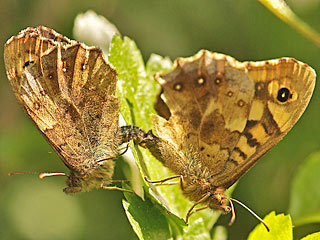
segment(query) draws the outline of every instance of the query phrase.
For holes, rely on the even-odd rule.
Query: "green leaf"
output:
[[[255,227],[255,228],[249,235],[248,240],[261,240],[259,239],[268,240],[292,240],[293,238],[292,222],[290,216],[288,215],[280,214],[276,215],[275,212],[270,212],[264,219],[264,220],[269,227],[270,228],[270,232],[268,232],[263,224],[261,223]]]
[[[147,93],[158,90],[156,84],[146,80],[146,73],[143,60],[141,54],[136,45],[133,41],[126,37],[122,40],[119,36],[115,36],[111,44],[109,59],[110,63],[115,67],[118,77],[118,94],[121,100],[121,113],[128,124],[136,124],[141,123],[140,127],[147,129],[151,128],[151,122],[148,115],[153,112],[152,105],[146,104],[141,100],[146,100],[150,101],[150,97],[148,100],[148,94],[137,96],[143,87]],[[139,109],[140,114],[134,114]]]
[[[313,29],[307,24],[298,17],[289,7],[284,0],[259,0],[260,2],[272,12],[283,21],[299,32],[305,37],[312,41],[313,42],[317,45],[320,46],[320,34]]]
[[[158,55],[152,55],[149,60],[145,68],[141,54],[136,45],[133,41],[126,37],[123,39],[115,35],[111,45],[109,60],[116,70],[118,74],[118,95],[121,100],[121,112],[127,124],[133,124],[142,128],[146,131],[152,128],[151,116],[154,111],[153,106],[156,96],[159,92],[160,88],[152,76],[157,72],[161,72],[166,71],[171,68],[172,63],[168,58],[164,58]],[[193,236],[201,232],[201,236],[210,236],[209,232],[221,213],[208,209],[197,212],[190,217],[188,229],[184,230],[186,225],[183,220],[193,203],[188,200],[182,193],[178,184],[174,185],[165,185],[157,187],[151,185],[152,191],[149,192],[154,198],[147,194],[148,198],[152,201],[155,207],[161,209],[171,227],[172,236],[182,236],[186,238]],[[152,156],[148,150],[136,146],[131,148],[142,175],[147,177],[152,180],[158,180],[174,175],[169,169],[164,167],[161,163]],[[135,223],[135,230],[139,236],[142,230],[138,231],[138,226],[141,228],[144,224],[148,224],[148,221],[142,223],[137,225],[140,219],[136,219],[131,215],[131,224]],[[137,204],[127,199],[125,207],[129,204]],[[228,191],[229,195],[233,188]]]
[[[316,232],[318,233],[315,233],[308,235],[305,237],[300,240],[319,240],[320,238],[320,232]]]
[[[206,240],[210,240],[211,238],[207,228],[206,227],[202,218],[199,218],[192,223],[187,229],[183,235],[182,239],[185,240],[201,239]]]
[[[147,131],[152,128],[151,114],[154,113],[153,104],[160,87],[152,77],[157,72],[166,71],[170,68],[172,64],[170,60],[157,55],[152,55],[149,60],[145,69],[141,54],[136,45],[133,41],[126,37],[122,40],[119,36],[115,36],[111,45],[109,60],[116,69],[118,76],[118,94],[121,100],[121,113],[128,124],[134,124],[142,128]],[[187,225],[180,219],[185,217],[187,212],[193,203],[186,199],[182,194],[178,184],[173,185],[166,185],[159,187],[152,187],[153,191],[149,192],[158,200],[153,200],[156,207],[165,206],[169,211],[168,213],[163,207],[163,214],[165,214],[170,225],[173,235],[183,235],[183,228]],[[157,160],[152,156],[148,150],[135,146],[132,151],[138,163],[142,175],[146,176],[152,180],[162,179],[174,175]],[[194,229],[198,229],[201,223],[203,227],[202,234],[209,235],[209,231],[220,215],[220,213],[212,211],[210,208],[196,213],[191,216],[189,228],[185,231],[186,236],[194,234]],[[129,199],[126,203],[134,204]],[[193,227],[194,221],[196,227]]]
[[[136,45],[133,41],[126,37],[122,40],[119,36],[115,36],[112,42],[110,52],[109,60],[114,67],[115,67],[118,74],[118,94],[121,100],[121,112],[127,124],[133,124],[138,126],[147,131],[152,128],[151,114],[155,112],[153,108],[153,102],[160,88],[156,81],[151,78],[153,77],[147,74],[142,57],[140,52]],[[159,161],[155,160],[147,150],[136,147],[135,148],[131,148],[140,166],[143,175],[150,177],[149,169],[157,169],[160,173],[159,169],[165,169]],[[148,64],[148,73],[153,73],[154,69],[160,70],[161,62],[160,58],[157,68],[155,63]]]
[[[296,175],[293,181],[290,198],[289,211],[293,219],[295,225],[297,226],[305,224],[310,223],[320,222],[320,185],[319,181],[320,163],[320,151],[311,155],[306,159],[305,163],[301,166]]]
[[[213,231],[212,240],[227,240],[228,238],[228,233],[226,227],[222,226],[216,226]]]
[[[118,95],[121,100],[121,112],[127,124],[134,124],[146,130],[152,129],[151,114],[154,113],[153,104],[153,100],[158,92],[159,87],[153,77],[147,74],[145,69],[143,60],[140,52],[133,41],[126,37],[122,40],[119,36],[115,36],[111,45],[109,60],[114,67],[115,67],[118,74]],[[134,147],[130,147],[138,164],[142,175],[154,179],[154,175],[150,174],[150,172],[159,172],[160,176],[164,172],[169,172],[166,168],[150,154],[148,150],[136,146]],[[157,194],[158,201],[154,199],[152,201],[155,207],[162,208],[162,212],[166,217],[171,226],[172,230],[181,233],[182,229],[185,225],[183,221],[165,210],[161,205],[168,206],[160,194]],[[158,57],[158,64],[152,63],[148,64],[148,71],[151,75],[156,69],[160,69],[160,65],[167,66],[168,64],[168,60],[164,59],[164,65],[159,62],[163,59]],[[131,203],[129,198],[125,204],[136,204],[133,202]],[[134,226],[136,232],[139,233],[137,230],[137,225]],[[151,195],[146,195],[151,199],[152,199]],[[153,191],[158,192],[155,187]],[[144,222],[141,226],[148,223]],[[130,222],[134,223],[131,218]],[[162,205],[159,204],[160,201]]]
[[[143,201],[141,198],[134,194],[129,193],[125,193],[126,200],[123,200],[123,204],[125,211],[130,223],[132,226],[139,239],[148,239],[152,240],[152,239],[156,240],[161,239],[170,239],[170,231],[168,223],[164,215],[159,209],[154,207],[154,205],[147,196]]]

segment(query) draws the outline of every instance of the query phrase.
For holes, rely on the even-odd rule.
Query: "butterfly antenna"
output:
[[[68,176],[65,173],[57,172],[50,173],[46,172],[41,173],[37,172],[10,172],[12,173],[8,173],[8,176],[16,175],[21,174],[34,174],[39,175],[39,178],[42,179],[46,177],[53,176]]]
[[[8,173],[8,176],[16,175],[21,174],[41,174],[37,172],[10,172],[12,173]]]
[[[117,158],[123,155],[128,151],[129,147],[129,142],[126,146],[125,150],[121,153],[114,157],[107,158],[96,161],[98,162],[107,161],[108,160],[112,160]]]
[[[229,200],[231,206],[232,212],[232,217],[229,223],[229,225],[232,225],[235,219],[235,214],[234,207],[232,201],[235,201],[236,202],[243,207],[248,211],[263,224],[266,228],[269,233],[270,230],[267,224],[255,213],[248,207],[244,204],[238,200],[237,199],[229,198],[230,197],[226,198]]]
[[[46,177],[55,176],[68,176],[64,173],[58,172],[51,173],[43,172],[45,173],[40,173],[39,176],[40,179],[42,179]]]

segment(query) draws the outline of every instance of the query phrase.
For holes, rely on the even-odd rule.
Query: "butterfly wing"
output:
[[[101,50],[94,48],[89,48],[78,42],[70,40],[57,33],[51,29],[43,27],[24,29],[19,35],[8,40],[5,46],[4,55],[7,75],[15,95],[25,111],[63,160],[66,165],[71,169],[80,171],[83,165],[89,164],[94,161],[115,155],[120,140],[116,137],[118,128],[119,100],[114,96],[116,87],[116,72],[103,58]]]
[[[180,174],[194,175],[207,180],[217,187],[228,188],[256,163],[259,158],[283,138],[303,113],[311,97],[315,83],[315,73],[312,68],[292,58],[285,58],[261,62],[248,62],[240,63],[231,57],[224,55],[203,50],[191,58],[177,59],[173,70],[167,73],[156,77],[163,89],[163,98],[169,109],[171,114],[169,121],[154,116],[155,131],[159,137],[170,145],[171,149],[182,153],[183,157],[179,159],[177,163],[165,163],[169,166],[173,165],[174,171]],[[171,161],[175,161],[172,157]]]

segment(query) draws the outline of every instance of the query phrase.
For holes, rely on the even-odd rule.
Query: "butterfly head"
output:
[[[106,161],[94,164],[94,166],[90,165],[82,165],[82,171],[71,170],[70,174],[67,179],[65,183],[69,186],[62,191],[68,194],[73,194],[81,192],[86,192],[92,189],[97,189],[110,184],[111,183],[114,167],[114,162],[111,160]]]
[[[209,200],[208,204],[209,208],[220,211],[224,214],[226,214],[230,212],[231,211],[231,207],[227,205],[227,199],[224,193],[224,189],[220,188],[218,188],[213,191],[212,191],[210,196],[208,200]]]
[[[196,202],[196,204],[202,204],[206,206],[211,209],[220,211],[225,214],[230,213],[231,209],[227,204],[227,198],[225,195],[225,188],[213,186],[210,182],[205,179],[201,179],[194,177],[183,177],[182,183],[181,185],[183,193],[192,200]]]

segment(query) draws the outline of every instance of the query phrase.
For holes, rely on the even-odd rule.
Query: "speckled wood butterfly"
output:
[[[282,139],[298,120],[308,105],[314,88],[316,75],[313,69],[307,65],[292,58],[286,58],[257,62],[239,62],[229,56],[202,50],[194,56],[189,58],[178,58],[175,62],[173,69],[164,74],[157,75],[156,79],[162,87],[162,96],[163,101],[159,98],[156,108],[161,116],[153,115],[153,120],[155,135],[148,133],[149,139],[144,143],[154,156],[179,176],[183,194],[195,203],[188,213],[187,219],[190,215],[194,207],[199,204],[205,204],[200,209],[209,208],[228,213],[231,209],[227,204],[227,199],[224,192],[242,176],[269,150]]]
[[[117,79],[115,70],[104,60],[100,49],[93,47],[88,47],[81,43],[69,39],[46,27],[41,26],[36,28],[28,28],[22,31],[16,36],[9,39],[5,45],[4,57],[7,75],[15,95],[24,110],[70,170],[67,180],[68,187],[63,190],[67,193],[73,193],[85,191],[95,188],[118,189],[117,187],[108,186],[112,181],[114,163],[111,159],[116,158],[119,146],[127,140],[130,127],[122,128],[118,127],[118,121],[120,105],[119,101],[115,96],[115,92]],[[43,173],[42,176],[53,175],[65,175],[62,173],[49,174]]]

